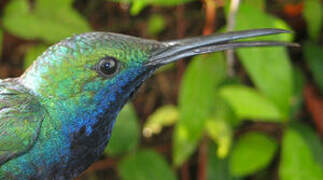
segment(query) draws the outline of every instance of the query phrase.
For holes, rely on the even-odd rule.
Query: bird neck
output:
[[[111,135],[111,131],[118,113],[126,101],[116,103],[115,98],[120,97],[115,93],[110,92],[107,98],[99,98],[96,96],[87,95],[71,97],[72,98],[57,101],[52,99],[41,99],[43,105],[44,103],[50,118],[47,121],[43,123],[43,129],[53,131],[50,136],[46,136],[46,141],[51,141],[58,145],[57,151],[62,151],[55,154],[62,154],[69,159],[65,163],[65,171],[72,174],[78,174],[88,167],[92,163],[99,158],[107,145]],[[57,142],[58,139],[62,139],[62,142]]]

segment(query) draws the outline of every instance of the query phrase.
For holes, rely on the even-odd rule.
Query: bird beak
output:
[[[161,42],[162,48],[158,48],[157,50],[153,51],[151,56],[146,63],[147,66],[160,66],[174,62],[180,59],[200,54],[204,54],[209,53],[242,47],[251,47],[274,46],[289,46],[296,47],[300,45],[293,43],[284,42],[276,41],[234,41],[236,40],[254,37],[285,33],[290,33],[290,31],[278,29],[257,29],[255,30],[249,30],[243,31],[231,32],[220,34],[214,34],[206,36],[196,37],[190,38],[171,41]]]

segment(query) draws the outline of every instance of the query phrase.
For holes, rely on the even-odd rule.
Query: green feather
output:
[[[0,124],[0,165],[17,156],[22,154],[30,149],[36,141],[44,115],[41,106],[35,97],[28,92],[24,87],[16,83],[14,84],[8,81],[0,81],[0,115],[1,119]]]

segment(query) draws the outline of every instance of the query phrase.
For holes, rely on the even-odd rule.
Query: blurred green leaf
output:
[[[173,156],[175,165],[181,165],[194,151],[198,142],[202,136],[204,129],[206,120],[212,115],[212,109],[214,109],[215,93],[216,86],[224,80],[226,76],[226,64],[223,57],[223,54],[217,53],[216,54],[199,56],[194,57],[187,69],[183,77],[183,78],[179,95],[179,110],[180,114],[179,121],[176,125],[173,137]]]
[[[137,15],[147,6],[147,2],[140,0],[134,0],[130,10],[130,14],[134,16]]]
[[[144,3],[148,5],[152,5],[167,6],[173,6],[189,2],[194,1],[196,0],[107,0],[110,1],[114,2],[129,3],[135,3],[140,2]]]
[[[177,123],[175,127],[174,133],[173,136],[173,147],[172,145],[173,151],[172,159],[173,157],[173,164],[174,162],[175,166],[179,166],[184,163],[187,158],[193,153],[197,146],[200,139],[200,138],[195,137],[191,137],[193,136],[190,131],[189,127],[188,127],[182,123]]]
[[[72,8],[73,0],[58,0],[54,1],[50,0],[36,0],[34,6],[32,7],[29,5],[28,0],[11,0],[4,10],[3,23],[4,27],[9,31],[14,34],[21,37],[28,39],[34,39],[39,38],[44,40],[50,43],[56,42],[63,39],[76,33],[80,33],[90,31],[90,28],[87,22],[79,15],[77,11]]]
[[[152,36],[157,36],[160,32],[164,30],[166,26],[166,23],[165,18],[161,15],[155,14],[151,16],[148,23],[148,33]]]
[[[162,66],[158,69],[156,70],[155,74],[156,74],[167,71],[171,69],[174,69],[176,67],[176,63],[169,63],[171,64],[167,64],[163,66]]]
[[[33,47],[29,48],[25,55],[24,62],[24,69],[27,69],[37,58],[39,56],[48,48],[48,46],[41,44],[42,45],[31,46]]]
[[[290,127],[284,134],[282,144],[281,160],[280,164],[279,175],[281,180],[323,180],[323,168],[319,166],[317,162],[315,162],[314,157],[308,145],[302,137],[300,133]],[[319,153],[322,155],[322,152]]]
[[[306,61],[313,75],[314,79],[316,83],[320,89],[320,90],[323,94],[323,80],[322,76],[323,68],[323,48],[309,41],[304,44],[304,52]]]
[[[208,134],[213,141],[218,144],[217,155],[221,158],[225,158],[229,152],[230,146],[231,148],[232,138],[232,131],[230,126],[228,122],[223,119],[211,118],[206,121],[206,129]]]
[[[170,168],[166,161],[162,156],[155,152],[150,150],[146,150],[144,151],[140,151],[133,154],[131,154],[125,157],[118,165],[118,171],[120,175],[123,180],[175,180],[176,178],[175,174],[174,173]]]
[[[213,143],[208,143],[208,151],[207,169],[206,168],[207,174],[207,180],[236,180],[241,179],[237,177],[233,177],[230,172],[229,167],[228,158],[222,159],[219,158],[216,154],[217,150],[217,146]]]
[[[303,107],[303,92],[305,84],[305,77],[301,69],[297,67],[296,66],[293,70],[294,83],[294,90],[291,103],[291,114],[293,118],[296,117]]]
[[[263,11],[264,9],[265,11],[265,0],[245,0],[242,2],[257,8]]]
[[[302,96],[305,82],[305,78],[304,74],[300,68],[299,67],[295,67],[293,70],[293,77],[295,77],[294,80],[294,89],[293,87],[294,91],[294,93],[295,95],[293,96]]]
[[[282,47],[263,47],[259,48],[238,49],[237,52],[244,66],[252,80],[265,96],[269,98],[279,109],[286,120],[288,119],[290,111],[290,103],[293,90],[292,70],[287,51]],[[287,25],[281,20],[265,13],[258,9],[243,3],[242,2],[236,17],[236,30],[243,30],[257,28],[274,28],[289,29]],[[273,37],[260,38],[265,39],[287,41],[291,40],[291,34],[280,34]]]
[[[215,103],[213,111],[212,117],[208,118],[206,122],[206,127],[205,125],[206,132],[211,139],[218,145],[217,152],[218,157],[223,158],[227,157],[228,154],[232,143],[233,133],[232,129],[234,125],[236,125],[237,118],[236,116],[228,104],[219,96],[217,96],[214,103]]]
[[[145,137],[149,137],[154,134],[159,134],[164,126],[169,126],[174,124],[178,119],[179,113],[177,107],[173,105],[166,105],[156,110],[153,114],[148,117],[148,119],[145,124],[144,127],[143,133]]]
[[[121,111],[118,116],[112,132],[111,139],[105,151],[105,152],[109,154],[109,156],[114,156],[118,155],[132,151],[138,146],[140,135],[140,129],[137,116],[133,107],[132,104],[128,103]]]
[[[323,167],[323,155],[322,157],[323,149],[323,143],[318,135],[312,127],[311,128],[308,124],[297,122],[299,123],[293,123],[292,126],[295,130],[297,130],[307,144],[313,155],[315,161],[322,167]]]
[[[273,158],[275,153],[278,148],[278,143],[272,138],[263,134],[254,132],[250,132],[241,136],[233,147],[231,156],[229,160],[231,173],[236,176],[245,176],[256,172],[267,167]]]
[[[307,27],[309,36],[315,41],[318,41],[319,34],[322,27],[323,17],[323,9],[322,2],[319,0],[308,0],[304,1],[304,9],[303,14],[305,19],[307,23]]]
[[[220,96],[220,91],[222,86],[227,85],[224,83],[236,84],[234,83],[238,83],[231,79],[231,82],[228,81],[228,79],[225,79],[225,81],[223,81],[219,87],[216,92],[215,107],[213,110],[213,117],[218,118],[216,119],[221,119],[225,121],[231,125],[229,126],[235,127],[239,125],[239,120],[237,116],[234,111],[230,105],[225,99]]]
[[[246,86],[240,85],[228,85],[220,88],[219,92],[222,97],[227,100],[232,107],[239,119],[248,119],[268,121],[279,122],[282,120],[282,115],[274,104],[268,99],[255,90]]]
[[[108,1],[124,3],[132,3],[132,6],[130,11],[131,15],[138,15],[142,10],[143,9],[148,5],[163,6],[174,6],[182,4],[193,1],[196,1],[194,0],[108,0]]]

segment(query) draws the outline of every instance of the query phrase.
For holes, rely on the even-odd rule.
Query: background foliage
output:
[[[323,19],[322,0],[243,0],[234,19],[234,30],[258,28],[280,28],[292,30],[293,34],[262,38],[263,39],[291,41],[300,43],[303,47],[289,49],[280,47],[240,49],[236,51],[234,58],[234,66],[228,65],[226,53],[196,56],[190,60],[182,61],[158,71],[139,91],[134,99],[121,112],[116,123],[110,143],[101,159],[76,179],[171,179],[210,179],[230,180],[235,179],[246,179],[319,180],[323,179],[323,145],[322,141],[323,129],[323,42],[322,25]],[[219,0],[57,0],[5,0],[0,2],[0,78],[19,76],[47,47],[60,40],[71,35],[89,31],[112,31],[161,40],[166,40],[190,36],[195,36],[214,31],[225,31],[230,20],[230,1]]]

